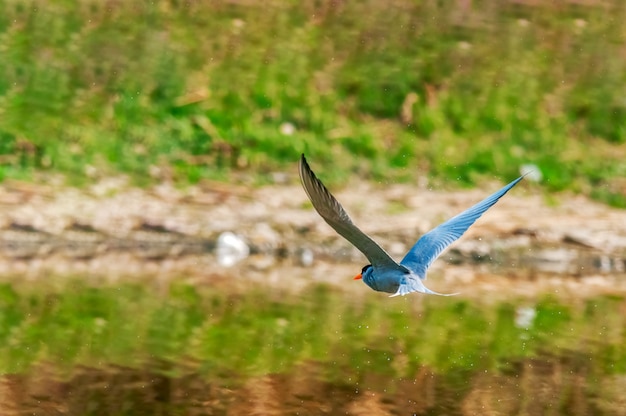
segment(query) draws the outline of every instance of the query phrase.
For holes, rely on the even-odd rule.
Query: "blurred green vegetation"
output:
[[[357,301],[327,286],[313,286],[304,297],[259,290],[236,293],[176,284],[161,294],[144,285],[91,286],[81,281],[68,281],[62,284],[33,286],[0,284],[0,373],[21,373],[40,363],[51,363],[61,368],[119,365],[136,367],[153,360],[177,363],[193,359],[207,376],[237,379],[272,373],[287,373],[297,365],[310,361],[329,364],[327,378],[358,380],[366,374],[375,373],[401,379],[414,375],[421,366],[427,366],[447,377],[486,371],[510,371],[511,366],[523,359],[545,355],[594,357],[588,364],[589,378],[626,372],[625,330],[624,299],[620,297],[597,297],[572,306],[547,297],[530,303],[524,300],[480,303],[459,299],[450,300],[433,297],[410,297],[384,302],[377,296],[367,296]],[[515,325],[520,306],[532,309],[536,316],[525,325]]]
[[[471,184],[488,175],[508,180],[518,175],[521,164],[534,163],[541,169],[548,190],[572,189],[617,206],[626,206],[626,60],[626,4],[621,0],[583,3],[574,1],[550,2],[397,0],[392,3],[371,1],[232,2],[144,1],[104,2],[86,0],[57,2],[0,0],[0,178],[42,179],[38,173],[61,173],[75,183],[122,172],[142,183],[170,179],[182,184],[209,178],[232,179],[240,170],[263,182],[273,170],[292,169],[300,153],[305,151],[330,180],[341,181],[354,173],[375,180],[413,180],[419,172],[439,183]]]

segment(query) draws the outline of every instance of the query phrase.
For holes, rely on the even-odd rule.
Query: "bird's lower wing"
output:
[[[303,154],[299,164],[299,171],[301,180],[304,188],[315,209],[320,215],[333,229],[356,247],[360,251],[365,255],[373,266],[390,269],[406,270],[405,267],[401,266],[395,261],[375,242],[368,236],[355,226],[350,218],[341,205],[316,176],[309,166]]]
[[[523,176],[513,181],[501,189],[470,208],[440,225],[421,237],[417,242],[405,256],[400,263],[408,268],[423,279],[426,275],[426,271],[435,259],[451,244],[463,235],[472,224],[523,178]]]

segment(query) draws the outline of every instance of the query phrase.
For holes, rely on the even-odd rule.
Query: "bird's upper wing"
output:
[[[355,226],[350,218],[341,205],[315,175],[309,166],[303,154],[299,164],[299,171],[301,180],[304,188],[315,209],[328,224],[338,233],[351,243],[365,255],[374,267],[392,269],[407,270],[395,261],[375,242],[368,236]]]
[[[429,232],[422,236],[401,261],[400,264],[405,266],[424,279],[426,275],[426,271],[431,264],[441,253],[446,248],[452,243],[462,236],[466,231],[475,221],[523,178],[523,175],[490,196],[463,212],[443,223]]]

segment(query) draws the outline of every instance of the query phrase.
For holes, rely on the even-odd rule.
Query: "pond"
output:
[[[81,276],[49,279],[30,284],[18,279],[0,285],[0,409],[2,414],[130,415],[141,414],[327,414],[348,415],[623,414],[626,404],[623,392],[626,387],[626,298],[620,294],[603,294],[574,298],[547,293],[533,297],[520,295],[492,296],[482,288],[479,296],[446,298],[420,295],[392,299],[356,285],[346,289],[312,281],[301,291],[257,284],[238,286],[224,283],[238,276],[225,276],[221,283],[190,284],[180,279],[166,284],[87,282]],[[492,276],[505,282],[501,287],[515,283],[508,277]]]

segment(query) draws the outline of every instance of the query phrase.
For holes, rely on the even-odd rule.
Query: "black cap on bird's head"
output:
[[[367,265],[362,268],[362,269],[361,273],[354,277],[354,280],[357,280],[362,279],[362,275],[369,269],[373,266],[370,264]]]

